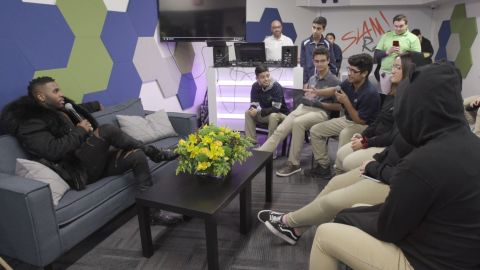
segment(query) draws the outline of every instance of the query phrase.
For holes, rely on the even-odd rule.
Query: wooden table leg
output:
[[[266,176],[266,202],[272,202],[272,188],[273,170],[273,157],[270,157],[266,164],[265,168]]]
[[[240,193],[240,231],[243,235],[244,234],[248,233],[251,227],[251,190],[252,190],[251,186],[251,182],[250,181]]]
[[[149,207],[145,207],[140,205],[137,203],[136,207],[138,216],[140,236],[141,236],[141,240],[143,256],[148,258],[152,256],[153,254],[153,246],[151,233],[150,222],[150,211]]]
[[[218,249],[217,230],[217,226],[216,221],[214,216],[207,218],[205,220],[206,237],[207,255],[208,269],[211,270],[217,270],[219,269],[218,258]]]

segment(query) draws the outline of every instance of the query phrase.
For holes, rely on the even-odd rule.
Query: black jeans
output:
[[[113,125],[105,124],[98,128],[99,137],[92,134],[75,152],[76,157],[79,159],[88,176],[87,184],[93,183],[99,179],[104,177],[121,174],[128,170],[132,170],[135,178],[139,184],[144,183],[151,183],[151,176],[146,156],[143,150],[143,143],[131,137]],[[112,145],[115,149],[110,149]]]

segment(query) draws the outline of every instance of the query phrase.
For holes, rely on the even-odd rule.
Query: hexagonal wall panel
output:
[[[13,38],[15,27],[14,22],[15,14],[17,14],[19,9],[20,9],[21,4],[16,0],[4,0],[1,5],[0,12],[0,37],[6,37]]]
[[[88,38],[85,37],[76,39],[71,55],[69,63],[66,69],[58,69],[37,71],[34,76],[43,76],[47,75],[57,77],[63,82],[70,86],[68,89],[64,88],[63,92],[68,96],[76,101],[82,100],[83,94],[100,90],[106,89],[108,84],[113,63],[101,40],[97,37]]]
[[[105,6],[102,0],[75,1],[69,0],[58,0],[57,5],[61,11],[75,35],[75,37],[80,37],[84,36],[89,37],[97,37],[101,34],[107,11]]]
[[[34,72],[34,68],[24,56],[14,41],[5,37],[0,37],[0,58],[2,62],[0,66],[0,81],[2,81],[1,91],[2,97],[0,100],[0,109],[9,102],[18,97],[27,94],[27,89],[28,83],[32,78]]]
[[[283,34],[291,38],[294,43],[297,37],[297,35],[293,23],[289,23],[283,22],[277,8],[265,8],[263,13],[259,22],[246,22],[246,40],[250,42],[259,42],[263,41],[265,37],[271,35],[271,22],[274,20],[281,20],[283,27]]]
[[[128,6],[129,0],[103,0],[104,3],[108,11],[125,12],[126,12]]]
[[[33,4],[22,4],[13,19],[14,37],[26,57],[37,70],[42,69],[48,69],[66,67],[73,44],[74,40],[73,34],[57,6]]]
[[[129,18],[126,13],[112,12],[108,12],[103,29],[102,33],[101,38],[114,62],[127,61],[131,61],[133,57],[135,51],[135,47],[137,42],[137,36],[135,30],[132,25]]]
[[[83,101],[101,100],[103,104],[107,106],[117,104],[134,98],[138,98],[140,93],[142,82],[135,67],[132,62],[124,62],[122,63],[114,63],[107,89],[103,91],[87,94],[84,97]]]
[[[195,53],[191,42],[179,42],[175,48],[174,54],[174,58],[179,69],[182,74],[188,73],[192,71],[192,68],[195,56]]]
[[[447,43],[446,48],[447,59],[455,59],[460,51],[460,41],[459,34],[455,33],[452,33],[449,38]]]
[[[161,57],[156,41],[153,37],[143,37],[138,39],[133,61],[143,82],[149,82],[147,81],[157,80],[165,98],[176,95],[181,75],[178,69],[173,67],[175,67],[175,63],[172,57],[166,58]],[[171,67],[166,69],[165,67]]]
[[[459,33],[460,50],[455,60],[455,65],[460,69],[463,78],[466,78],[470,69],[473,64],[471,49],[473,43],[477,35],[477,29],[476,18],[467,18],[465,4],[459,4],[454,7],[450,21],[451,25],[451,33]]]
[[[439,47],[435,56],[435,60],[437,61],[443,59],[447,59],[447,53],[446,48],[449,38],[451,34],[450,21],[448,20],[444,20],[446,21],[443,21],[439,29],[438,36],[439,43]]]
[[[182,75],[178,90],[177,96],[181,106],[182,110],[184,110],[193,106],[194,104],[197,89],[194,78],[193,79],[192,73],[187,73]]]
[[[177,112],[182,110],[180,106],[178,98],[175,96],[168,98],[164,98],[159,87],[158,83],[155,81],[148,82],[144,83],[143,82],[140,93],[140,97],[142,101],[142,104],[145,110],[157,111],[158,110],[163,109],[167,111]]]
[[[136,31],[138,36],[145,37],[145,36],[149,37],[153,36],[158,20],[158,11],[157,0],[144,0],[138,1],[130,1],[128,5],[127,13],[131,20]]]

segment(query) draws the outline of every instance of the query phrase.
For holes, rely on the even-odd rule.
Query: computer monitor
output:
[[[235,52],[236,60],[242,62],[259,62],[264,63],[266,60],[265,48],[265,44],[262,42],[252,42],[250,43],[234,43]]]

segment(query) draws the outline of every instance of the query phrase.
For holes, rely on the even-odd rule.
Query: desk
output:
[[[244,112],[249,108],[251,85],[257,80],[254,71],[255,67],[209,67],[207,73],[208,91],[208,101],[209,123],[229,127],[233,129],[243,131],[244,129]],[[288,68],[280,67],[270,67],[269,70],[272,78],[276,80],[284,87],[303,88],[303,67]]]

